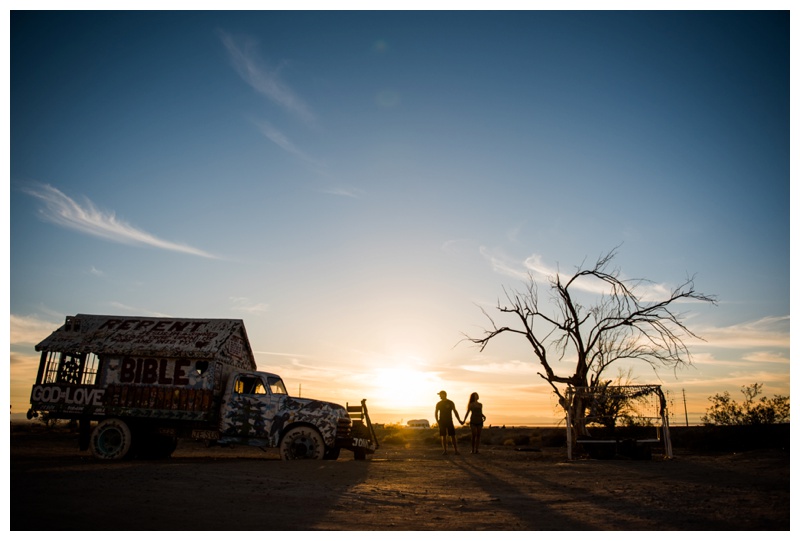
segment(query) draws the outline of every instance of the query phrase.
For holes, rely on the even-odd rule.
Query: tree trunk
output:
[[[584,397],[580,394],[573,394],[571,403],[567,405],[569,409],[568,413],[569,415],[573,440],[575,440],[579,437],[588,435],[585,414],[586,410]]]

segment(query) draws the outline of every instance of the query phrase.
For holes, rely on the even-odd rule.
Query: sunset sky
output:
[[[549,273],[567,274],[619,246],[615,264],[627,278],[646,278],[668,289],[694,275],[697,290],[718,297],[718,305],[681,304],[688,326],[706,341],[689,341],[693,366],[673,372],[636,368],[636,383],[660,383],[670,392],[676,421],[684,423],[684,391],[690,422],[698,422],[713,394],[728,391],[739,401],[741,385],[763,382],[765,395],[790,394],[790,81],[789,12],[390,12],[120,12],[13,12],[10,17],[10,400],[12,414],[26,412],[39,360],[33,347],[74,313],[243,319],[260,369],[281,374],[291,393],[343,403],[366,400],[376,423],[433,417],[438,391],[446,389],[462,415],[470,392],[480,393],[488,424],[527,425],[559,423],[557,402],[522,339],[502,336],[482,353],[461,339],[480,333],[504,289],[523,288],[529,272],[540,281],[543,299]],[[567,357],[556,369],[567,376],[575,362]]]

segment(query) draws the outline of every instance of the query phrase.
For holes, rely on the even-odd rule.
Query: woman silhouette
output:
[[[470,396],[465,416],[462,425],[469,419],[469,423],[472,435],[472,449],[471,453],[477,454],[479,451],[481,432],[486,418],[482,411],[483,405],[478,401],[479,397],[478,393],[474,392]]]

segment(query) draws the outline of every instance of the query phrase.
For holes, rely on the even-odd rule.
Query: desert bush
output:
[[[53,429],[64,423],[64,421],[52,415],[48,412],[42,412],[40,416],[36,420],[46,427],[48,429]]]
[[[755,399],[762,391],[763,384],[755,383],[749,386],[742,386],[741,391],[745,397],[744,402],[740,404],[733,400],[727,391],[721,394],[717,394],[708,398],[712,403],[701,421],[707,425],[755,425],[784,423],[789,421],[790,411],[789,396],[775,395],[772,399],[764,396],[757,400]]]
[[[381,426],[375,425],[375,429],[378,440],[381,444],[404,446],[407,448],[434,445],[441,445],[440,437],[437,429],[414,429],[403,426],[393,425],[387,425]]]
[[[518,446],[521,445],[528,445],[530,442],[530,436],[526,434],[520,434],[513,437],[513,444]]]
[[[566,431],[562,428],[549,428],[540,430],[541,440],[541,447],[562,447],[566,445]]]
[[[396,432],[392,432],[380,439],[380,442],[391,445],[403,445],[407,443],[407,439],[403,435]]]

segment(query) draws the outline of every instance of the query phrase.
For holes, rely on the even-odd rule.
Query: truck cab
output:
[[[288,395],[285,385],[279,375],[263,372],[239,372],[230,377],[222,402],[220,414],[219,443],[244,443],[266,447],[279,447],[282,455],[285,459],[304,458],[331,458],[340,448],[351,446],[352,424],[346,408],[333,403],[310,399],[296,398]]]

